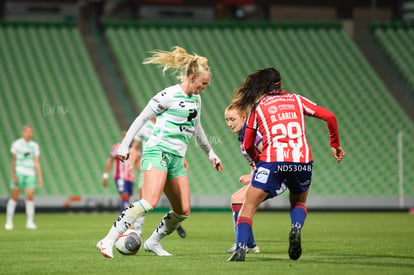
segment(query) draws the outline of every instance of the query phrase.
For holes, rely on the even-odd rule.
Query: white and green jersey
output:
[[[147,122],[134,138],[134,140],[139,141],[141,145],[140,146],[141,153],[142,153],[149,139],[153,133],[154,129],[154,124],[151,120]]]
[[[201,97],[198,95],[187,96],[181,88],[179,84],[171,86],[163,90],[153,97],[148,104],[157,116],[157,120],[154,131],[148,142],[148,147],[159,146],[163,151],[184,157],[190,138],[195,134],[195,125],[200,116],[201,106]]]
[[[22,137],[12,143],[11,149],[11,153],[16,156],[16,172],[20,173],[24,175],[36,175],[34,158],[40,155],[40,151],[39,146],[36,142],[32,141],[26,142]]]

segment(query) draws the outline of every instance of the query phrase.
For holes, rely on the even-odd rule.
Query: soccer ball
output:
[[[119,236],[115,243],[116,248],[121,254],[126,255],[134,255],[138,252],[140,248],[142,243],[142,239],[141,238],[137,232],[131,229],[128,229],[124,234]]]

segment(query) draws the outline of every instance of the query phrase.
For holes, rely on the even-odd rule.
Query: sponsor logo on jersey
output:
[[[280,111],[295,110],[295,105],[293,104],[281,104],[279,105],[278,106],[278,107]]]
[[[269,96],[264,98],[260,103],[262,106],[266,106],[274,104],[277,102],[295,101],[295,98],[292,96],[294,95],[279,95],[275,96]]]
[[[187,121],[191,121],[192,119],[196,118],[198,113],[196,109],[190,109],[189,112],[189,116],[187,117]]]
[[[185,134],[190,137],[193,136],[194,133],[194,129],[188,129],[187,127],[180,125],[179,128],[180,132],[181,132]]]

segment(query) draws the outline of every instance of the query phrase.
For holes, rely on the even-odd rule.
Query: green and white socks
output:
[[[111,227],[108,233],[104,239],[109,240],[113,243],[115,243],[116,239],[121,235],[141,216],[147,213],[153,209],[153,208],[148,202],[142,199],[132,204],[130,207],[129,207],[123,211]]]
[[[172,233],[181,222],[182,222],[189,216],[179,215],[172,210],[169,211],[169,212],[165,214],[160,223],[154,231],[149,239],[149,241],[155,242],[159,242],[166,236]]]

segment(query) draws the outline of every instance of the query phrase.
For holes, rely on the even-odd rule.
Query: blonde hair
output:
[[[165,74],[165,71],[171,68],[175,69],[174,73],[178,72],[177,79],[183,83],[192,73],[198,78],[202,74],[206,72],[211,74],[210,68],[208,65],[208,59],[204,57],[200,56],[196,54],[192,55],[187,53],[186,50],[176,45],[171,52],[159,50],[151,51],[153,55],[149,57],[144,60],[143,64],[158,64],[162,66],[163,70],[163,74]]]

